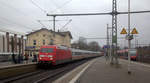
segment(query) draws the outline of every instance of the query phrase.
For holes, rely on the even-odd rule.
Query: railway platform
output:
[[[22,63],[18,63],[16,64],[12,62],[0,62],[0,69],[3,68],[11,67],[16,66],[26,65],[31,64],[35,64],[37,62],[27,61],[23,61]]]
[[[150,83],[150,66],[149,64],[145,64],[136,62],[131,62],[131,67],[130,65],[131,71],[133,73],[129,74],[127,73],[128,65],[128,64],[127,60],[125,60],[119,59],[119,66],[111,65],[108,63],[104,57],[101,57],[97,58],[84,64],[77,68],[60,78],[53,82],[54,83]]]
[[[0,63],[0,83],[1,83],[1,80],[4,79],[15,76],[23,74],[28,72],[32,72],[36,70],[36,62],[27,62],[29,63],[24,62],[19,64],[15,64],[10,62],[4,62]]]

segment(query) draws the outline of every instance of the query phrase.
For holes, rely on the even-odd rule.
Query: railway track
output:
[[[41,69],[31,73],[29,73],[15,77],[7,79],[1,81],[0,83],[2,82],[3,83],[50,83],[63,75],[68,72],[72,70],[78,66],[88,61],[88,60],[92,60],[90,59],[83,59],[85,60],[76,61],[69,63],[58,65],[57,66],[45,69]]]
[[[18,76],[6,79],[1,80],[0,83],[2,82],[3,83],[9,83],[14,82],[18,80],[23,79],[27,77],[37,75],[39,73],[41,73],[45,71],[43,70],[39,70],[32,72]]]
[[[50,74],[34,82],[35,83],[42,83],[48,80],[50,80],[50,78],[52,78],[63,73],[68,70],[68,71],[72,69],[68,68],[64,67],[66,68],[60,68],[60,69],[49,72]]]

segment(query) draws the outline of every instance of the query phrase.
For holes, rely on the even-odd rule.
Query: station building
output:
[[[70,32],[71,31],[59,32],[61,31],[55,32],[51,30],[49,30],[45,28],[40,28],[42,29],[37,30],[26,35],[27,36],[26,45],[26,51],[38,51],[41,46],[44,45],[59,45],[69,47],[71,47],[71,42],[72,36]]]

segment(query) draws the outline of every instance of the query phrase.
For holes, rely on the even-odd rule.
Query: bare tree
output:
[[[101,49],[101,48],[98,43],[99,42],[93,41],[89,43],[88,44],[88,49],[92,51],[100,51]]]
[[[87,43],[87,42],[86,38],[82,37],[79,37],[79,40],[72,43],[71,47],[74,48],[85,50],[94,51],[101,51],[102,50],[98,43],[99,42],[94,41]]]

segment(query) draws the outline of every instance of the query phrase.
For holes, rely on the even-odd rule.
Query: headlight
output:
[[[44,57],[44,55],[40,55],[40,57]]]
[[[50,55],[48,55],[49,58],[50,56],[50,58],[54,56]]]

